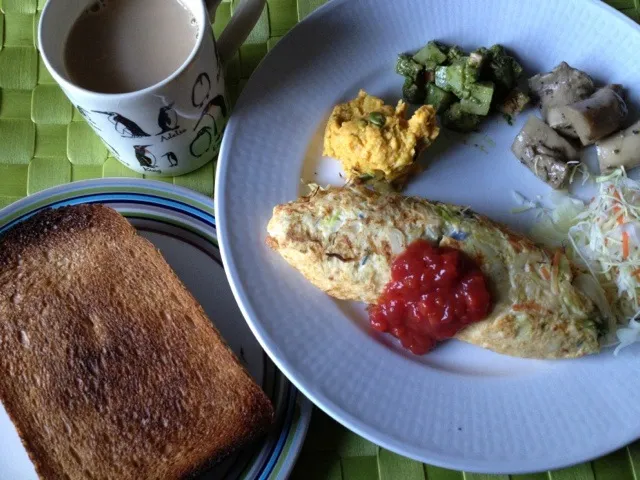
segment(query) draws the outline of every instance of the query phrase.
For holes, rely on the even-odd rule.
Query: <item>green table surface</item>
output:
[[[82,179],[109,177],[140,177],[109,156],[107,150],[72,106],[44,67],[36,48],[36,29],[41,10],[46,0],[0,0],[0,208],[45,188]],[[640,441],[595,461],[561,470],[528,475],[482,475],[451,471],[418,463],[385,450],[349,431],[316,409],[314,413],[309,432],[292,477],[296,479],[328,479],[363,480],[376,479],[421,480],[505,480],[509,478],[525,480],[613,480],[640,479]],[[327,0],[268,0],[259,22],[239,52],[227,65],[226,79],[230,97],[236,99],[250,75],[262,58],[287,31]],[[194,173],[164,180],[214,196],[214,164],[210,163]],[[230,17],[238,0],[227,1],[220,5],[213,28],[218,35]],[[610,4],[640,22],[640,0],[608,0]]]

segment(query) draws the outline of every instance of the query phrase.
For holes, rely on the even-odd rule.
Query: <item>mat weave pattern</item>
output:
[[[44,67],[36,48],[36,28],[41,10],[46,0],[0,0],[0,207],[48,187],[84,179],[121,176],[132,177],[140,176],[123,166],[113,158],[70,103]],[[562,470],[529,475],[480,475],[452,471],[426,465],[402,457],[380,448],[347,430],[316,409],[308,436],[292,477],[301,480],[495,480],[640,480],[640,441],[595,461]],[[230,97],[234,100],[261,59],[289,29],[327,0],[268,0],[266,8],[249,38],[227,66],[226,78]],[[194,173],[164,180],[213,196],[214,163],[210,163]],[[640,0],[608,0],[609,4],[640,22]],[[225,0],[219,8],[213,31],[218,35],[230,17],[238,0]]]

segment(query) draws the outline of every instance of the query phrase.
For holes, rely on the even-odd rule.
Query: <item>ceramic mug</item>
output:
[[[168,77],[156,84],[138,91],[118,94],[111,94],[89,91],[73,83],[65,70],[64,59],[65,43],[76,18],[96,0],[49,0],[42,11],[39,27],[39,50],[47,68],[76,108],[103,141],[114,156],[132,170],[148,175],[163,176],[176,176],[198,169],[217,155],[229,111],[229,105],[225,93],[222,62],[231,57],[248,35],[260,16],[266,0],[243,0],[235,10],[234,15],[216,43],[210,25],[220,1],[181,0],[192,13],[198,24],[198,39],[190,54],[179,68]],[[140,59],[140,65],[144,66],[145,59]]]

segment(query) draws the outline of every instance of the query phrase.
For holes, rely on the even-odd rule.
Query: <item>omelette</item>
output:
[[[361,186],[350,185],[323,189],[313,185],[312,193],[292,202],[276,206],[267,227],[267,245],[279,254],[314,285],[335,298],[375,304],[391,278],[391,266],[394,258],[416,239],[423,239],[441,247],[453,247],[461,250],[478,264],[486,278],[493,298],[493,307],[488,317],[459,331],[455,338],[496,352],[519,357],[550,359],[578,357],[598,352],[601,318],[592,301],[574,285],[575,268],[560,250],[553,252],[536,245],[526,238],[485,217],[465,208],[392,193],[378,193]]]
[[[383,100],[360,90],[358,96],[349,102],[336,105],[331,114],[325,129],[323,154],[339,160],[345,173],[347,181],[355,183],[370,183],[379,187],[390,185],[394,187],[402,187],[409,177],[418,170],[415,158],[438,137],[439,131],[436,121],[436,110],[430,105],[420,106],[410,118],[406,120],[407,106],[401,99],[395,107],[384,104]]]

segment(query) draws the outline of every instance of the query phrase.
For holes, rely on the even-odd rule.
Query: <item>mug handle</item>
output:
[[[218,53],[223,63],[230,59],[246,39],[258,20],[265,6],[266,0],[240,0],[239,4],[235,9],[234,13],[227,25],[217,40],[217,45]],[[215,11],[222,0],[206,0],[206,5],[212,22],[215,17]]]

